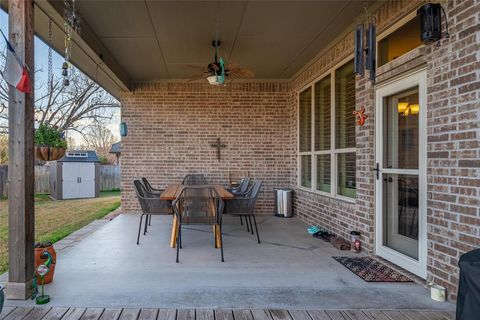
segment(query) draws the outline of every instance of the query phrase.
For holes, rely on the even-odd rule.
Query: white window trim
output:
[[[297,91],[297,126],[298,130],[297,135],[297,188],[302,190],[352,203],[356,203],[356,197],[352,198],[338,194],[337,190],[338,182],[337,161],[337,155],[341,153],[356,153],[356,148],[349,148],[335,149],[335,111],[336,107],[335,94],[335,71],[353,59],[353,55],[350,55],[327,71]],[[315,151],[315,84],[329,75],[331,83],[330,128],[330,150]],[[308,88],[311,88],[311,142],[310,151],[300,151],[300,94]],[[317,155],[330,155],[330,192],[317,190]],[[301,156],[311,156],[311,188],[302,186],[302,175]]]

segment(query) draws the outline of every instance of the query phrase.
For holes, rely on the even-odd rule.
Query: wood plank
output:
[[[121,314],[119,318],[119,320],[137,320],[140,312],[140,309],[136,308],[129,308],[127,309],[123,309]]]
[[[138,318],[138,320],[156,320],[157,318],[158,313],[158,309],[150,308],[146,308],[148,309],[141,309],[140,314]]]
[[[453,319],[453,318],[446,316],[446,315],[436,311],[412,310],[402,310],[401,312],[409,318],[409,319],[414,320],[448,320]]]
[[[50,309],[50,310],[44,317],[42,320],[59,320],[66,314],[69,309],[70,308],[62,307],[54,307]]]
[[[17,307],[5,317],[2,319],[7,320],[17,320],[22,319],[29,313],[34,309],[31,307]]]
[[[233,311],[229,309],[217,309],[219,310],[215,310],[215,320],[234,320],[233,313]]]
[[[157,318],[159,320],[176,320],[177,315],[177,311],[174,309],[160,309]]]
[[[26,317],[21,320],[39,320],[43,318],[50,310],[50,308],[40,307],[35,307]]]
[[[4,306],[1,313],[0,314],[0,319],[4,319],[4,317],[5,317],[15,309],[17,307],[5,306]]]
[[[167,187],[160,195],[160,199],[163,200],[175,200],[177,196],[180,185],[178,184],[174,184],[167,186]]]
[[[415,320],[428,320],[431,319],[426,316],[428,315],[425,315],[417,310],[403,310],[401,311],[408,319]]]
[[[195,320],[195,310],[193,309],[182,309],[177,311],[177,320]]]
[[[86,308],[72,308],[67,311],[67,313],[60,319],[65,320],[79,320],[83,314],[86,310]]]
[[[34,274],[34,239],[35,235],[34,190],[34,86],[34,7],[31,1],[17,0],[9,0],[8,7],[9,41],[15,51],[17,59],[25,63],[30,72],[31,85],[32,89],[29,94],[25,94],[11,87],[9,89],[8,99],[9,109],[8,115],[9,119],[9,164],[8,176],[9,186],[8,209],[8,239],[9,265],[8,282],[5,292],[8,299],[27,299],[32,295],[33,289],[32,282]]]
[[[341,312],[342,311],[336,310],[326,310],[326,312],[330,317],[333,320],[348,320],[348,317]]]
[[[371,319],[376,320],[392,320],[387,316],[382,312],[383,311],[378,310],[366,310],[362,311]]]
[[[331,320],[331,319],[327,314],[325,311],[321,310],[308,310],[308,312],[310,316],[313,320]]]
[[[446,316],[449,320],[451,319],[452,320],[456,318],[456,311],[442,311],[438,312]]]
[[[370,320],[370,318],[360,310],[345,310],[344,312],[350,319],[355,320]]]
[[[293,320],[312,320],[310,316],[306,310],[289,310],[290,315]]]
[[[254,309],[256,310],[251,310],[252,314],[254,320],[272,320],[272,318],[271,314],[267,310],[259,309]]]
[[[122,311],[122,309],[105,309],[99,320],[118,320]]]
[[[273,309],[274,310],[269,310],[271,315],[274,320],[290,320],[292,319],[289,313],[285,310],[281,310]]]
[[[196,320],[214,320],[214,311],[211,309],[197,309],[196,312]]]
[[[383,311],[390,319],[395,320],[409,320],[401,311],[397,310],[385,310],[387,311]]]
[[[103,314],[104,310],[103,308],[88,308],[85,312],[80,319],[81,320],[98,320],[101,316]]]
[[[223,186],[215,185],[214,187],[219,196],[224,200],[226,200],[234,198],[234,195],[225,189]]]
[[[237,310],[233,310],[234,318],[236,320],[254,320],[253,316],[251,311],[246,309],[235,309]]]

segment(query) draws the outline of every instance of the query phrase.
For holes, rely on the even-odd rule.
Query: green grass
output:
[[[52,201],[47,194],[39,194],[35,195],[35,240],[40,242],[49,241],[54,242],[58,241],[91,222],[96,219],[100,219],[120,206],[120,191],[108,191],[101,193],[99,198],[90,199],[64,200]],[[8,268],[8,202],[5,198],[0,201],[0,272],[5,272]]]

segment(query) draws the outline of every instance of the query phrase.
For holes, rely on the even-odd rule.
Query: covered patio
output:
[[[421,40],[418,10],[426,1],[76,1],[82,31],[72,33],[72,62],[122,102],[122,158],[122,214],[60,252],[54,283],[48,286],[52,307],[100,308],[100,315],[85,318],[99,319],[105,308],[137,308],[128,319],[138,319],[141,308],[322,310],[411,309],[451,311],[457,297],[460,255],[480,247],[479,132],[478,13],[479,1],[441,1],[450,30],[447,34],[440,22],[440,38]],[[262,184],[255,207],[262,243],[246,232],[237,217],[225,216],[224,235],[225,263],[219,261],[210,226],[185,226],[180,264],[175,263],[175,251],[170,246],[171,216],[154,216],[147,235],[135,242],[141,210],[133,182],[145,177],[159,190],[181,182],[186,174],[204,174],[209,185],[229,187],[231,173],[240,171]],[[10,262],[6,290],[9,307],[29,307],[34,272],[33,137],[34,130],[33,95],[10,90],[10,188],[16,196],[9,198]],[[50,20],[53,24],[51,45],[61,52],[65,37],[65,2],[49,0],[12,0],[0,4],[9,11],[10,41],[21,59],[33,70],[33,34],[46,38]],[[366,283],[331,257],[354,255],[306,234],[310,225],[321,227],[340,238],[349,239],[352,231],[357,232],[362,255],[390,263],[419,283]],[[299,313],[303,319],[443,319],[452,313],[406,314],[402,312],[319,313]],[[274,190],[287,187],[293,190],[293,219],[274,218]],[[449,302],[433,302],[425,285],[426,281],[444,287]],[[267,319],[296,319],[293,312],[267,312]],[[176,319],[193,318],[184,311],[174,312]],[[19,308],[9,312],[20,313],[34,311]]]

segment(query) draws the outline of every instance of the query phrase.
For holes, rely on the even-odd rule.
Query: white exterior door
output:
[[[63,199],[88,198],[95,197],[95,163],[64,162],[62,171],[63,175],[62,177],[63,181]]]
[[[376,253],[380,256],[421,277],[425,278],[427,273],[426,262],[427,249],[426,186],[426,71],[422,70],[377,88],[376,93],[376,221]]]

